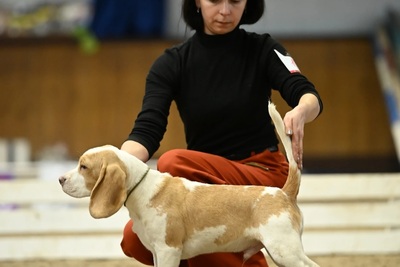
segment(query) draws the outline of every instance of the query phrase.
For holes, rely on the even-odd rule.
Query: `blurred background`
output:
[[[141,108],[146,76],[152,63],[165,49],[182,42],[193,34],[184,24],[180,9],[182,0],[0,0],[0,266],[14,267],[29,266],[142,266],[124,256],[119,246],[122,230],[129,216],[124,208],[114,216],[103,220],[94,220],[87,212],[87,202],[71,198],[62,192],[57,177],[75,166],[79,156],[91,147],[107,144],[120,146],[127,137]],[[400,191],[399,160],[400,150],[400,0],[267,0],[265,16],[257,24],[243,28],[260,33],[269,33],[286,47],[302,71],[317,87],[324,102],[324,111],[316,121],[306,126],[304,144],[304,174],[298,202],[305,217],[304,248],[325,267],[333,266],[400,267]],[[149,163],[153,168],[158,157],[168,149],[185,147],[183,129],[177,110],[173,104],[170,114],[168,127],[160,148]],[[272,98],[283,115],[289,108],[275,92]],[[64,259],[82,260],[69,262]],[[118,259],[114,264],[109,259]]]
[[[144,1],[124,0],[0,0],[0,162],[7,163],[61,159],[74,160],[89,147],[105,144],[120,146],[130,131],[136,115],[140,109],[146,75],[153,61],[167,48],[188,38],[192,33],[184,24],[181,15],[181,0],[148,0]],[[321,94],[325,104],[324,112],[315,123],[307,125],[305,139],[305,167],[307,172],[395,172],[399,170],[397,151],[397,110],[393,111],[397,104],[397,97],[388,97],[387,87],[399,90],[398,63],[398,31],[400,2],[396,0],[302,0],[271,0],[266,3],[266,14],[257,24],[244,27],[250,31],[267,32],[284,44],[295,59],[302,71],[316,86]],[[167,133],[155,158],[167,150],[176,147],[185,147],[182,126],[177,112],[173,106]],[[276,95],[279,111],[286,112],[287,106]],[[389,40],[390,54],[383,46],[381,34]],[[377,57],[388,56],[389,61],[377,65]],[[381,72],[385,67],[390,70]]]

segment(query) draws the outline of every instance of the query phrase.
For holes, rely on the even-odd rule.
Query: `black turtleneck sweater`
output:
[[[299,72],[290,71],[279,57],[277,51],[282,55],[287,55],[286,50],[267,34],[261,35],[247,32],[241,29],[237,29],[225,35],[208,35],[198,32],[181,44],[166,50],[153,64],[146,79],[146,89],[142,109],[137,118],[128,139],[136,141],[145,146],[151,156],[157,150],[165,132],[171,103],[175,100],[184,126],[188,149],[226,156],[254,151],[258,151],[278,143],[268,112],[268,100],[271,95],[271,89],[276,89],[291,107],[297,106],[301,96],[307,93],[312,93],[320,99],[318,94],[313,85]],[[323,105],[320,100],[321,111]]]

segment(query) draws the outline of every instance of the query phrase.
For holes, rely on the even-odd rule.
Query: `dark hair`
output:
[[[183,18],[187,25],[191,28],[195,30],[203,30],[204,24],[202,16],[197,12],[198,10],[195,0],[183,0],[182,7],[182,12]],[[246,6],[245,10],[239,23],[239,25],[246,24],[253,24],[257,22],[262,16],[264,12],[264,0],[248,0]]]

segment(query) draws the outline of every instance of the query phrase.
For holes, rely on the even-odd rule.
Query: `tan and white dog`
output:
[[[152,252],[155,267],[177,267],[181,259],[188,259],[200,254],[219,252],[244,252],[244,262],[264,247],[277,266],[294,267],[306,266],[315,267],[319,266],[306,256],[303,250],[301,239],[303,225],[301,212],[297,206],[296,199],[299,190],[301,174],[293,157],[290,138],[285,134],[283,121],[274,104],[269,103],[269,112],[286,151],[289,163],[289,174],[286,183],[282,189],[272,187],[225,185],[212,185],[195,182],[151,169],[144,163],[135,157],[112,146],[103,146],[90,149],[81,156],[77,167],[59,178],[63,191],[73,197],[90,197],[89,212],[95,218],[102,218],[111,216],[125,204],[134,223],[133,228],[146,248]]]

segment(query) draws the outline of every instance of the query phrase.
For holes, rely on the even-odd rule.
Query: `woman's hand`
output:
[[[283,120],[284,120],[286,134],[290,136],[292,140],[293,155],[298,165],[299,169],[303,169],[303,147],[304,127],[305,123],[309,122],[313,120],[318,116],[320,109],[319,103],[317,97],[312,94],[306,94],[301,97],[298,105],[290,111],[286,113]]]

